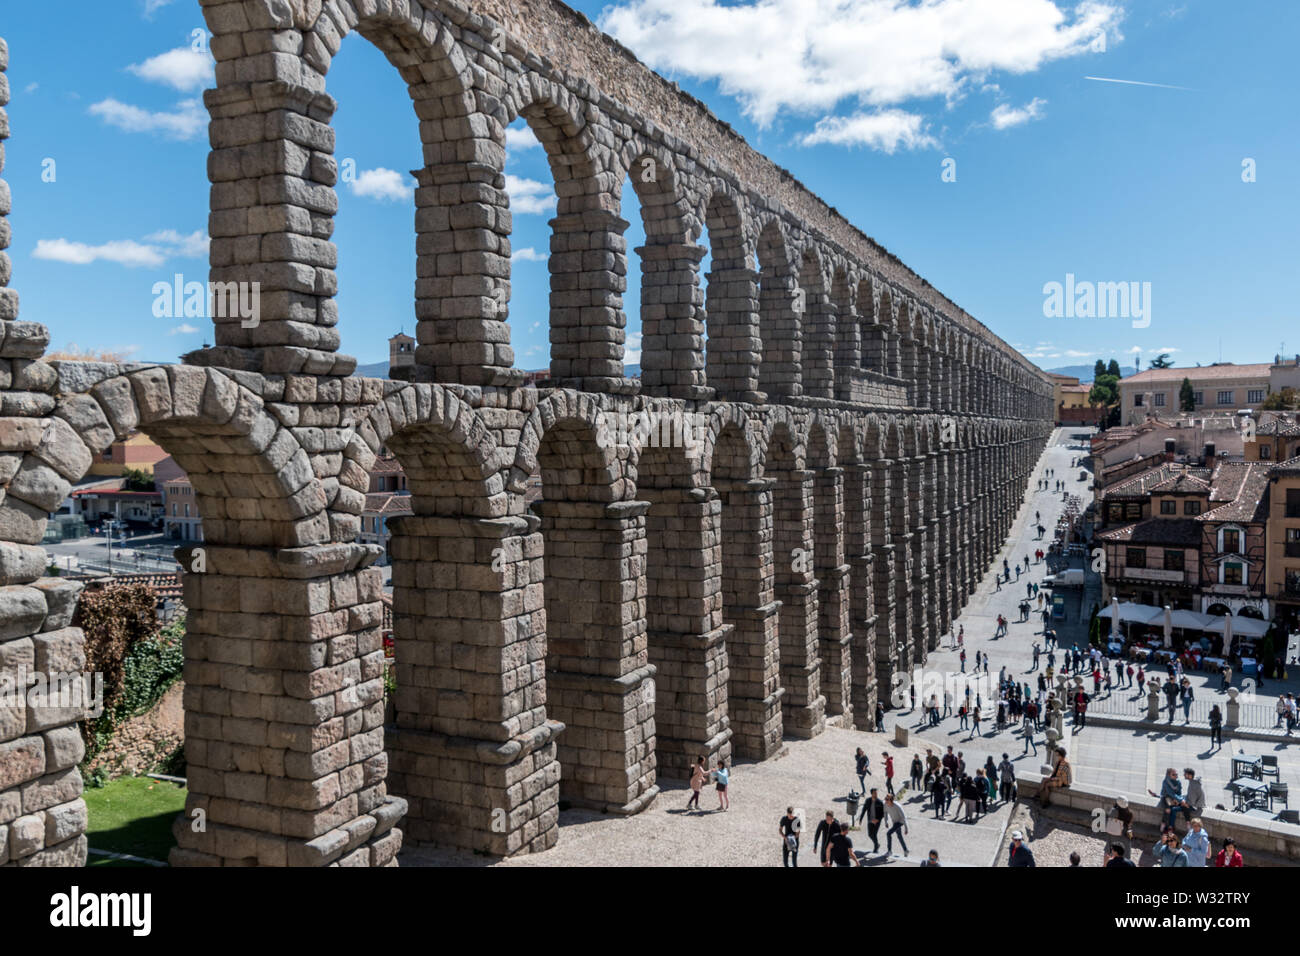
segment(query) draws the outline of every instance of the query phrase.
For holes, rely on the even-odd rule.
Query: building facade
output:
[[[1237,410],[1258,407],[1269,394],[1271,365],[1266,363],[1239,365],[1225,363],[1202,367],[1150,369],[1120,380],[1121,424],[1136,424],[1150,415],[1166,417],[1179,414],[1181,385],[1185,378],[1190,381],[1194,399],[1193,413],[1231,413]]]

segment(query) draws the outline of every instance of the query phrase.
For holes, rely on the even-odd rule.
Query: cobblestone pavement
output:
[[[915,748],[896,747],[883,735],[831,727],[812,740],[788,741],[784,754],[761,763],[738,762],[731,775],[731,809],[718,813],[716,791],[707,787],[700,802],[704,812],[683,812],[689,793],[682,782],[660,782],[664,790],[648,809],[632,817],[618,817],[581,810],[562,811],[558,846],[541,854],[498,860],[421,847],[405,847],[400,856],[401,866],[476,865],[533,866],[637,865],[648,866],[781,866],[778,821],[789,805],[804,809],[805,827],[799,862],[801,866],[818,866],[812,845],[815,827],[829,808],[844,817],[846,793],[858,787],[853,758],[859,745],[871,756],[871,772],[866,784],[884,789],[881,752],[891,752],[895,763],[895,789],[902,790]],[[936,821],[932,812],[923,812],[929,801],[912,791],[901,797],[910,830],[906,837],[909,856],[886,856],[884,832],[880,836],[882,854],[874,854],[865,827],[850,834],[864,866],[917,866],[930,849],[938,849],[943,865],[988,866],[997,849],[1011,809],[1005,803],[996,806],[975,824],[952,822],[959,802],[951,804],[947,821]]]

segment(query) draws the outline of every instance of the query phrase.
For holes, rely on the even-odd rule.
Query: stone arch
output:
[[[517,380],[501,303],[508,271],[508,220],[502,173],[504,154],[485,123],[476,122],[475,69],[455,31],[440,14],[416,0],[392,7],[338,0],[324,6],[244,0],[242,18],[234,4],[205,7],[217,62],[217,89],[207,99],[212,119],[212,212],[211,279],[215,282],[260,282],[260,321],[251,325],[235,318],[217,323],[216,348],[195,357],[205,363],[246,367],[251,361],[270,371],[351,372],[355,360],[338,355],[336,248],[327,238],[337,205],[333,134],[329,123],[337,104],[325,93],[326,75],[344,37],[355,30],[381,49],[407,83],[419,122],[424,167],[416,171],[416,367],[433,380],[505,385]],[[246,24],[279,38],[259,53],[247,54],[239,34]],[[259,114],[265,121],[250,135],[249,114]],[[263,204],[249,208],[245,199],[251,191]],[[444,256],[444,248],[456,248],[463,257]],[[247,76],[275,82],[248,85]],[[253,350],[253,356],[232,354],[233,349]],[[298,48],[297,56],[277,51]]]
[[[760,389],[772,398],[794,397],[802,394],[802,347],[801,314],[796,311],[798,286],[785,231],[779,219],[770,218],[760,227],[757,243],[757,255],[760,269],[759,322],[762,345],[762,361],[760,371]]]
[[[829,305],[835,322],[833,372],[835,397],[843,401],[853,401],[854,372],[862,367],[862,327],[854,302],[856,286],[851,277],[849,269],[840,261],[833,266]]]
[[[626,466],[631,451],[620,422],[628,409],[607,408],[591,395],[558,391],[543,399],[525,425],[525,434],[537,434],[534,453],[521,452],[514,467],[517,472],[533,457],[541,479],[541,498],[530,507],[539,521],[544,552],[543,596],[546,622],[545,699],[547,716],[566,726],[557,741],[562,801],[623,814],[638,811],[657,795],[655,735],[652,701],[655,669],[648,659],[646,621],[646,516],[650,502],[629,500],[634,487]]]
[[[639,203],[647,244],[636,249],[641,266],[642,388],[649,393],[687,399],[710,397],[705,388],[704,350],[704,297],[698,283],[698,266],[707,250],[692,239],[699,232],[690,221],[695,217],[684,194],[685,182],[677,173],[674,156],[660,145],[632,140],[623,149],[618,169],[628,177]],[[625,181],[616,171],[616,180]]]
[[[708,334],[706,357],[707,384],[720,398],[761,403],[767,397],[758,391],[763,348],[759,322],[759,276],[753,265],[745,219],[740,205],[728,187],[720,183],[714,186],[703,215],[710,243],[710,270],[708,274],[705,309]]]
[[[803,393],[810,398],[834,398],[834,357],[836,320],[829,293],[826,264],[822,255],[815,245],[809,244],[802,250],[798,275],[803,333],[802,369]]]

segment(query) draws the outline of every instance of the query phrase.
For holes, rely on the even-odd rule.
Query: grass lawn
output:
[[[128,854],[165,862],[175,840],[171,832],[172,821],[184,808],[186,789],[173,783],[142,777],[121,777],[98,789],[90,788],[85,791],[84,798],[88,811],[88,840],[90,848]],[[138,865],[129,862],[91,855],[88,861],[89,865],[106,866]]]

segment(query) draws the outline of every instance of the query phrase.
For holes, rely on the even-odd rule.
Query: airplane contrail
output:
[[[1188,91],[1195,91],[1194,88],[1149,82],[1091,76],[1084,76],[1086,80],[1130,85],[1134,85]]]

